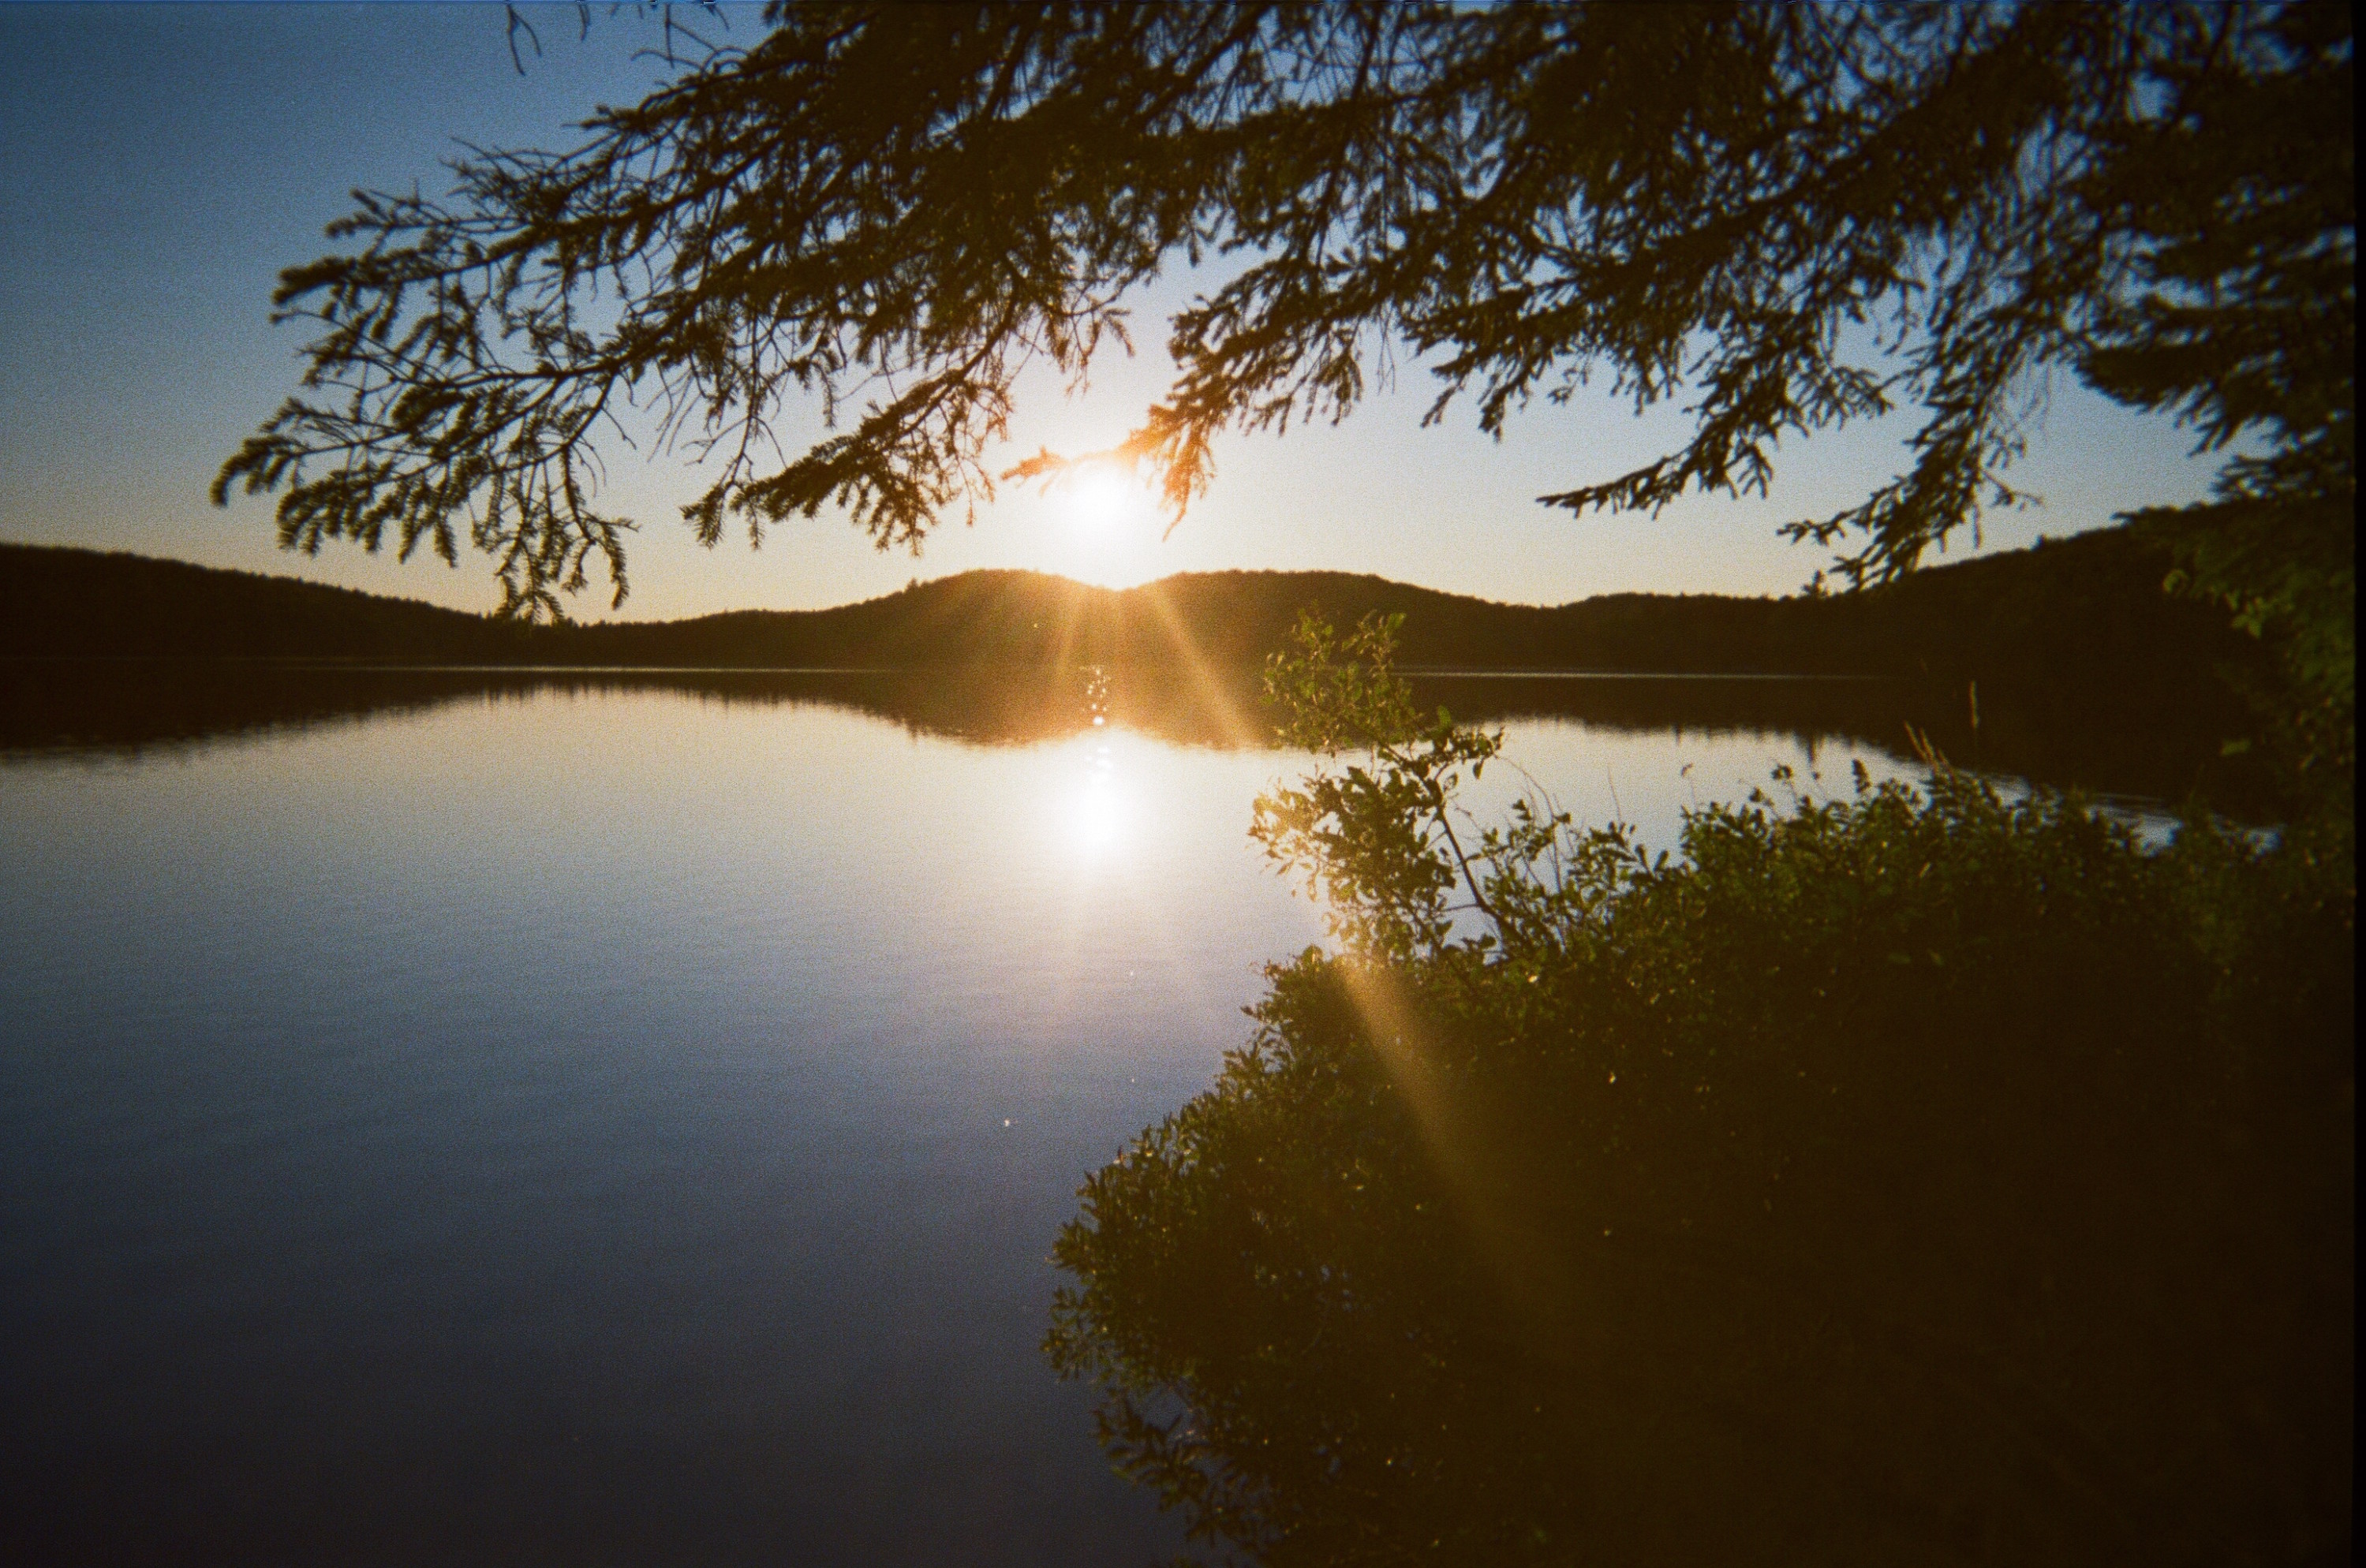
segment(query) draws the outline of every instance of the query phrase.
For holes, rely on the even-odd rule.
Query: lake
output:
[[[1255,701],[1211,678],[811,674],[205,669],[16,667],[0,692],[0,1190],[6,1196],[0,1434],[14,1539],[37,1560],[1057,1564],[1146,1562],[1177,1544],[1171,1526],[1102,1467],[1083,1393],[1054,1383],[1036,1353],[1054,1276],[1044,1256],[1084,1175],[1207,1083],[1273,960],[1317,938],[1318,924],[1245,839],[1253,797],[1305,761],[1257,747]],[[1583,823],[1624,819],[1668,847],[1686,805],[1742,795],[1781,764],[1844,790],[1851,767],[1913,778],[1899,695],[1875,683],[1504,679],[1427,679],[1423,696],[1504,726],[1509,756]]]

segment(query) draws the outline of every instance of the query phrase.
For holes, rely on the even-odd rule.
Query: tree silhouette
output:
[[[882,546],[918,546],[941,516],[1072,460],[1046,453],[997,472],[1017,376],[1036,361],[1079,383],[1098,350],[1128,341],[1127,297],[1166,268],[1222,257],[1225,279],[1167,322],[1177,380],[1109,459],[1149,470],[1177,516],[1210,484],[1217,435],[1346,417],[1404,353],[1438,378],[1433,420],[1467,397],[1490,432],[1538,396],[1558,402],[1592,382],[1644,406],[1685,397],[1693,428],[1683,448],[1628,474],[1573,476],[1548,506],[1656,510],[1686,492],[1764,490],[1780,438],[1918,405],[1906,470],[1853,507],[1786,531],[1833,547],[1850,580],[1888,577],[2013,491],[2006,477],[2042,370],[2075,366],[2116,398],[2180,410],[2214,442],[2261,431],[2317,503],[2354,493],[2349,363],[2354,330],[2349,7],[2327,5],[1551,5],[1473,7],[1355,0],[1341,5],[771,6],[759,42],[715,48],[636,106],[601,111],[572,152],[490,151],[458,161],[451,196],[367,195],[331,232],[354,249],[282,274],[278,308],[318,327],[302,387],[221,470],[214,493],[277,491],[281,542],[310,551],[337,539],[456,555],[461,534],[497,558],[511,610],[552,614],[598,555],[623,599],[626,521],[595,510],[601,442],[622,439],[625,405],[656,409],[659,436],[714,462],[712,484],[683,511],[701,541],[839,506]],[[777,451],[774,423],[789,398],[818,398],[833,433],[798,455]],[[2228,494],[2282,507],[2291,485],[2232,467]],[[2280,226],[2268,251],[2225,236],[2236,209]],[[2228,356],[2265,370],[2230,382],[2215,373]]]

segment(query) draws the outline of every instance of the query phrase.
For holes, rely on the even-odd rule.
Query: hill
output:
[[[1735,725],[1901,743],[1907,722],[1960,761],[1998,771],[2170,799],[2194,790],[2254,818],[2277,810],[2246,759],[2222,760],[2221,744],[2255,727],[2241,689],[2264,680],[2260,645],[2230,632],[2214,610],[2162,595],[2163,553],[2124,529],[1932,569],[1880,590],[1815,599],[1615,594],[1552,608],[1500,604],[1335,572],[1185,574],[1121,593],[1024,572],[969,572],[858,604],[803,612],[741,611],[674,622],[534,628],[319,585],[87,551],[0,545],[0,749],[141,745],[493,695],[561,678],[656,682],[724,700],[828,700],[934,733],[1000,743],[1054,734],[1086,722],[1073,666],[1101,665],[1117,720],[1174,738],[1227,745],[1262,737],[1254,672],[1307,604],[1345,623],[1371,610],[1404,613],[1404,660],[1412,669],[1878,677],[1867,682],[1455,680],[1433,674],[1418,689],[1468,720],[1557,713],[1595,723]],[[766,670],[881,671],[859,677],[766,676]]]
[[[0,657],[130,657],[326,659],[377,661],[510,662],[533,656],[531,629],[418,602],[307,582],[118,553],[0,543]]]
[[[1179,575],[1120,591],[1024,571],[976,571],[916,585],[881,599],[814,611],[737,611],[677,622],[536,628],[316,584],[82,550],[0,544],[0,656],[160,656],[642,666],[904,668],[1092,664],[1252,666],[1282,644],[1300,609],[1315,606],[1341,624],[1374,610],[1404,614],[1402,657],[1410,667],[1678,673],[1881,675],[2024,688],[2065,683],[2187,696],[2218,689],[2225,668],[2255,663],[2256,648],[2205,606],[2167,599],[2158,588],[2169,564],[2159,545],[2125,528],[1922,571],[1901,582],[1859,594],[1784,599],[1615,594],[1553,607],[1507,605],[1350,574],[1246,572]]]
[[[2218,665],[2246,657],[2248,648],[2208,607],[2167,599],[2158,586],[2169,565],[2161,549],[2123,530],[1924,571],[1897,584],[1857,595],[1782,599],[1618,594],[1549,608],[1501,604],[1360,576],[1333,573],[1235,572],[1178,575],[1121,593],[1023,572],[972,572],[843,609],[796,614],[742,612],[671,623],[581,628],[576,644],[597,663],[742,666],[861,664],[893,667],[987,664],[1256,663],[1282,645],[1301,608],[1314,606],[1343,625],[1371,610],[1403,613],[1403,660],[1412,667],[1696,673],[1902,675],[2016,684],[2067,678],[2189,688],[2209,684]]]

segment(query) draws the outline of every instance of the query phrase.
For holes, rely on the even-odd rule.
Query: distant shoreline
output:
[[[2162,591],[2171,563],[2165,545],[2138,528],[2124,527],[1918,571],[1882,588],[1775,599],[1617,593],[1552,607],[1502,604],[1345,572],[1185,573],[1121,591],[1026,571],[978,571],[931,580],[870,600],[817,610],[745,610],[669,622],[531,625],[310,583],[130,555],[60,547],[0,544],[0,653],[20,684],[48,659],[256,668],[439,673],[492,678],[886,678],[934,672],[967,684],[982,670],[1044,673],[1074,668],[1218,673],[1235,683],[1289,645],[1301,614],[1311,609],[1343,629],[1372,615],[1398,616],[1397,666],[1418,680],[1493,679],[1635,689],[1707,680],[1839,690],[1894,682],[1989,708],[2045,711],[2047,727],[2150,727],[2207,734],[2209,750],[2248,733],[2253,716],[2239,689],[2271,673],[2261,644],[2233,631],[2218,608]]]
[[[975,674],[1000,669],[1041,674],[1113,667],[1098,664],[1049,664],[980,662],[938,665],[817,665],[514,663],[496,661],[452,662],[287,655],[149,654],[6,654],[0,657],[15,664],[148,665],[165,663],[298,670],[476,674],[554,674],[898,676],[950,671]],[[1876,683],[1913,680],[1912,677],[1842,672],[1786,671],[1561,669],[1532,667],[1436,667],[1401,666],[1398,673],[1414,679],[1652,680]],[[1255,676],[1262,667],[1255,663],[1220,666],[1228,675]]]

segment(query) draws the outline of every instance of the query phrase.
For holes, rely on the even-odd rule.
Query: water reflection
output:
[[[1076,847],[1090,859],[1104,859],[1122,850],[1132,805],[1118,783],[1109,745],[1104,740],[1093,747],[1083,785],[1071,801],[1068,816],[1070,839]]]
[[[458,668],[400,668],[153,661],[0,661],[0,756],[129,756],[464,704],[503,704],[546,693],[670,692],[727,707],[819,705],[886,718],[913,734],[994,746],[1125,730],[1183,745],[1234,749],[1260,744],[1271,730],[1254,669],[980,667],[895,671]],[[2224,737],[2201,721],[2122,710],[2106,692],[1979,692],[1977,722],[1968,692],[1901,681],[1763,678],[1439,674],[1414,676],[1415,697],[1472,722],[1572,719],[1597,732],[1673,734],[1678,742],[1744,735],[1800,745],[1813,758],[1825,745],[1872,746],[1893,757],[1910,755],[1910,725],[1961,766],[2113,795],[2175,801],[2200,789],[2225,812],[2265,821],[2275,809],[2261,779],[2219,754]]]
[[[1208,1081],[1268,957],[1303,946],[1312,920],[1256,864],[1241,829],[1273,757],[1150,742],[1066,700],[1065,739],[1022,747],[918,737],[851,704],[562,686],[450,691],[396,716],[90,765],[34,757],[0,767],[0,1450],[10,1458],[10,1538],[31,1561],[340,1561],[357,1540],[381,1560],[1043,1565],[1151,1562],[1180,1544],[1096,1451],[1084,1394],[1052,1382],[1036,1353],[1053,1281],[1043,1257],[1082,1173]]]
[[[1094,1450],[1082,1392],[1049,1383],[1036,1352],[1053,1282],[1042,1258],[1081,1175],[1208,1083],[1272,960],[1318,934],[1243,836],[1252,796],[1297,760],[1241,747],[1254,686],[1208,670],[900,674],[235,668],[120,665],[0,670],[0,1180],[11,1223],[0,1231],[0,1442],[36,1527],[141,1550],[46,1552],[45,1560],[330,1560],[358,1540],[392,1560],[1096,1563],[1147,1560],[1177,1543]],[[1729,797],[1809,747],[1836,783],[1898,719],[1897,693],[1867,684],[1436,678],[1423,697],[1513,729],[1513,756],[1583,822],[1625,815],[1664,846],[1684,800]]]

